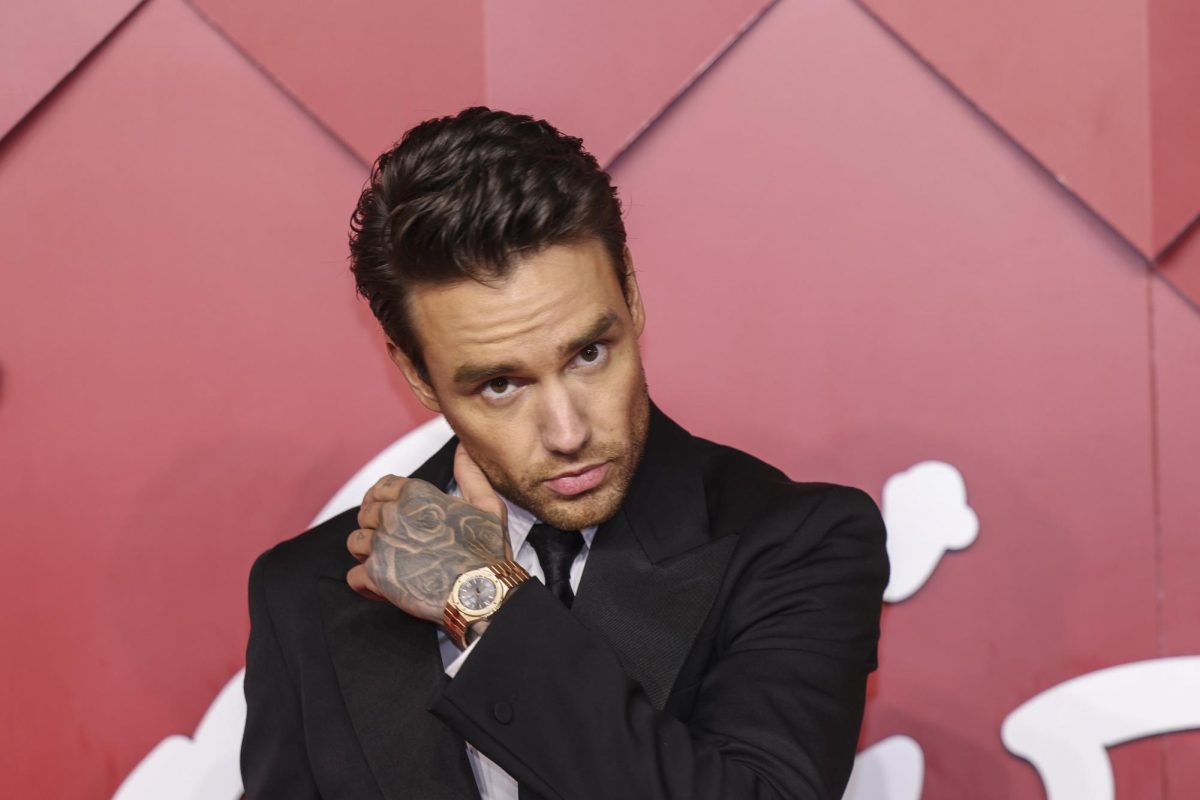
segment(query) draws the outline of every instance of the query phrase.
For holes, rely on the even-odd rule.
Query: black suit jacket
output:
[[[357,512],[350,510],[267,552],[256,561],[250,576],[251,629],[245,683],[248,710],[241,763],[249,800],[478,798],[462,740],[466,739],[530,790],[548,798],[621,800],[628,798],[841,798],[851,768],[862,717],[867,676],[875,666],[882,592],[889,576],[883,522],[873,501],[860,490],[828,484],[798,483],[745,453],[693,437],[654,408],[644,457],[620,511],[597,531],[572,610],[567,609],[535,581],[517,588],[453,681],[443,674],[435,626],[354,594],[344,577],[354,562],[344,546]],[[453,439],[414,475],[444,488],[452,476]]]

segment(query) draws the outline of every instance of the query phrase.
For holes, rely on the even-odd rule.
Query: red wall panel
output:
[[[0,8],[0,138],[5,135],[91,53],[95,47],[139,5],[139,0],[7,0]]]
[[[488,95],[546,116],[615,154],[641,123],[665,112],[614,164],[649,316],[644,345],[654,398],[698,433],[748,449],[800,478],[858,483],[880,499],[885,480],[923,460],[956,466],[980,526],[973,544],[944,556],[924,587],[888,608],[862,745],[910,736],[924,757],[924,798],[1039,798],[1044,790],[1034,767],[1004,748],[1000,728],[1015,709],[1069,679],[1134,661],[1199,654],[1196,526],[1200,516],[1200,314],[1128,245],[859,6],[847,0],[780,0],[740,39],[739,31],[765,3],[730,0],[688,23],[684,4],[652,12],[632,3],[583,26],[595,36],[573,64],[547,79],[545,66],[572,54],[571,39],[553,37],[594,18],[501,11],[476,23],[391,13],[421,42],[487,37],[491,50],[476,52]],[[150,0],[0,145],[0,633],[12,648],[0,675],[0,768],[17,794],[41,797],[106,797],[163,737],[192,731],[217,692],[240,667],[246,632],[244,582],[254,555],[302,528],[351,473],[395,438],[426,418],[386,361],[377,327],[354,295],[344,250],[347,221],[373,151],[403,132],[395,117],[371,112],[364,95],[341,92],[357,62],[340,58],[347,36],[375,6],[318,4],[274,26],[227,3]],[[1116,798],[1182,800],[1200,793],[1200,734],[1181,732],[1110,747]],[[1125,112],[1125,55],[1091,69],[1088,49],[1109,28],[1075,31],[1076,65]],[[461,74],[447,72],[422,100],[435,114],[464,105]],[[1163,268],[1170,279],[1200,262],[1200,238],[1184,238]],[[1186,201],[1194,190],[1191,161],[1154,179]],[[1035,96],[1048,125],[1086,126],[1087,109],[1043,107]],[[1151,71],[1152,91],[1171,93],[1188,74]],[[729,41],[734,45],[674,103],[673,95]],[[295,63],[306,37],[342,43]],[[995,74],[991,85],[1018,102],[1021,84]],[[572,95],[569,77],[581,68],[589,82]],[[325,65],[351,71],[321,86]],[[611,75],[594,65],[607,52],[614,60]]]
[[[1197,589],[1197,576],[1200,571],[1200,314],[1195,306],[1162,282],[1155,283],[1151,296],[1154,342],[1159,499],[1158,544],[1162,564],[1160,602],[1161,627],[1160,646],[1163,655],[1178,656],[1200,653],[1200,593]],[[1186,800],[1200,788],[1200,731],[1168,737],[1163,743],[1168,800]],[[1200,262],[1200,237],[1192,236],[1183,243],[1177,256]]]
[[[1146,282],[1152,278],[1136,256],[856,8],[840,3],[782,4],[616,166],[631,210],[632,240],[648,308],[647,350],[651,385],[666,407],[715,438],[738,443],[801,478],[841,480],[877,489],[888,475],[926,457],[946,460],[961,470],[981,526],[977,543],[946,558],[925,588],[888,612],[877,695],[868,711],[866,743],[894,734],[909,734],[926,749],[926,797],[1037,797],[1039,782],[1030,767],[1006,753],[997,736],[1003,717],[1031,695],[1082,672],[1155,655],[1155,554],[1146,537],[1153,527],[1151,419]],[[1157,750],[1140,752],[1117,779],[1124,797],[1159,770]]]
[[[355,300],[345,261],[345,224],[365,171],[186,6],[172,0],[149,4],[0,149],[0,241],[4,242],[0,292],[0,361],[5,375],[0,407],[1,606],[8,650],[0,692],[6,722],[0,758],[9,791],[36,797],[102,797],[163,735],[192,728],[218,689],[240,665],[246,636],[244,585],[254,552],[304,526],[338,482],[378,445],[421,418],[382,362],[380,338]]]

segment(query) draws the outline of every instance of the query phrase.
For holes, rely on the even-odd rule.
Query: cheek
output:
[[[528,426],[522,418],[504,418],[503,423],[489,417],[470,414],[461,414],[454,415],[447,410],[447,419],[474,458],[482,464],[507,476],[520,477],[529,462]]]
[[[640,359],[634,358],[629,358],[624,360],[614,381],[615,385],[612,398],[613,404],[620,406],[623,410],[636,407],[644,390],[643,383],[643,376]]]
[[[639,406],[639,398],[642,391],[641,373],[637,362],[627,359],[609,373],[608,378],[601,387],[588,387],[586,398],[589,408],[589,416],[594,427],[594,432],[602,441],[625,437],[631,427],[634,413]]]
[[[450,425],[469,453],[478,461],[493,461],[495,457],[495,441],[486,420],[481,418],[462,402],[452,403],[442,402],[442,411]]]

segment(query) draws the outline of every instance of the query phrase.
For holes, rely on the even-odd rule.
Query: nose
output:
[[[543,446],[549,451],[559,455],[572,456],[584,448],[590,439],[590,426],[581,406],[579,398],[574,397],[562,383],[547,383],[542,385],[542,403],[541,436]]]

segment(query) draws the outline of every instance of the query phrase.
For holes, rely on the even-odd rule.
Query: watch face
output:
[[[497,587],[495,581],[485,576],[474,576],[463,582],[458,591],[458,600],[463,607],[472,611],[479,611],[485,608],[495,600],[497,592]]]

